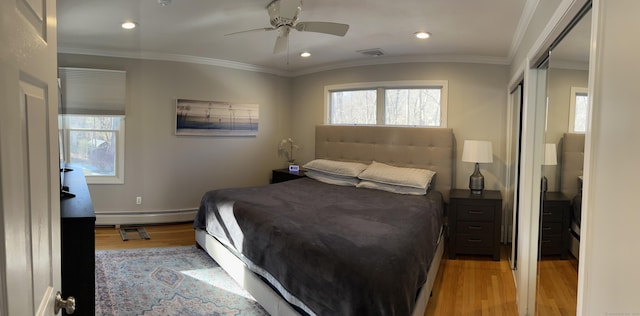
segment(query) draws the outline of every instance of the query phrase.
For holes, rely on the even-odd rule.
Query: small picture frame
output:
[[[289,172],[291,172],[298,173],[299,171],[299,167],[300,169],[299,165],[295,165],[291,164],[293,165],[289,165]]]

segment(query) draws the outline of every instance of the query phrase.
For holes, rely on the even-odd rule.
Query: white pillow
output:
[[[367,180],[386,184],[404,186],[422,189],[426,190],[436,172],[427,169],[409,168],[397,167],[373,161],[358,177],[363,180]]]
[[[326,173],[340,176],[344,176],[357,177],[361,172],[367,168],[367,165],[362,163],[338,161],[322,159],[316,159],[309,162],[303,166],[304,169],[322,172]]]
[[[358,188],[363,188],[381,190],[399,194],[414,195],[424,195],[427,193],[427,189],[414,188],[414,187],[394,185],[364,180],[362,180],[355,186]]]
[[[330,174],[311,170],[305,172],[305,175],[310,178],[314,179],[321,182],[331,184],[343,186],[356,186],[360,180],[355,177],[347,177],[335,175]]]

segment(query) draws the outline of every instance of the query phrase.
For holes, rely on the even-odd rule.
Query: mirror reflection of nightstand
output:
[[[282,169],[276,169],[272,170],[272,176],[271,183],[277,183],[286,181],[293,180],[305,177],[305,170],[301,169],[299,171],[295,172],[289,171],[287,167]]]
[[[570,224],[570,207],[571,203],[570,199],[560,192],[546,192],[544,195],[540,224],[540,256],[559,255],[561,259],[568,259]]]

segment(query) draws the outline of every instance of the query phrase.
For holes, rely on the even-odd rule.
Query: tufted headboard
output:
[[[402,167],[409,167],[429,169],[436,172],[434,188],[443,194],[445,202],[449,202],[449,191],[452,187],[454,155],[454,138],[452,130],[448,128],[417,128],[382,126],[352,126],[318,125],[316,129],[315,154],[316,159],[326,159],[369,163],[376,161]]]
[[[579,192],[578,177],[583,175],[584,156],[585,134],[565,133],[562,140],[561,159],[560,191],[564,193],[568,197],[572,198]]]

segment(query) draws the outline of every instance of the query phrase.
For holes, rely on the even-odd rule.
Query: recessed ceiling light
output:
[[[132,21],[126,21],[122,23],[121,26],[124,29],[128,29],[126,30],[134,29],[137,25],[137,23]]]
[[[430,33],[426,32],[416,32],[415,35],[416,38],[421,39],[426,39],[430,37],[431,35]]]
[[[311,53],[306,51],[304,53],[303,51],[300,55],[301,57],[306,58],[310,57],[311,55]]]

